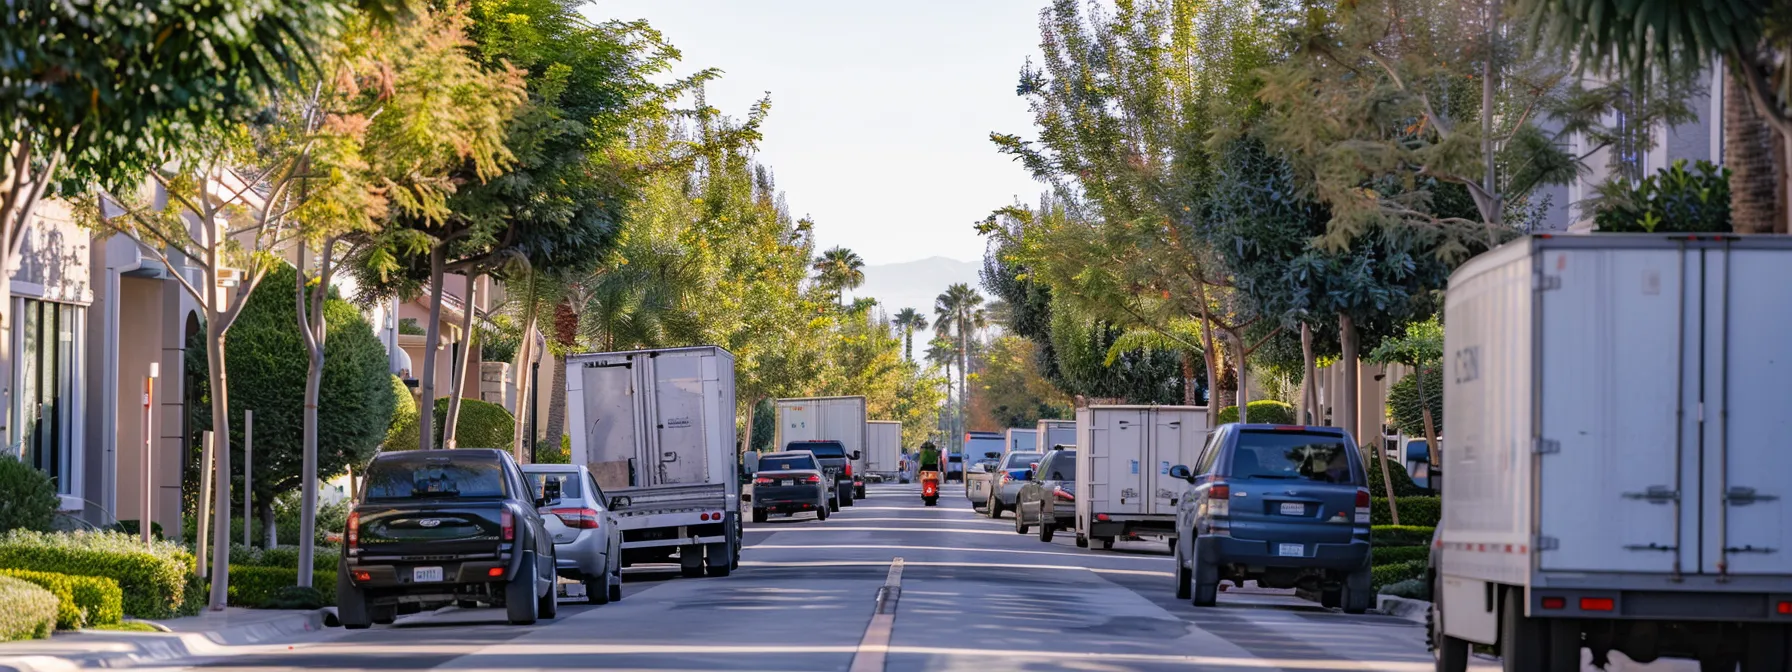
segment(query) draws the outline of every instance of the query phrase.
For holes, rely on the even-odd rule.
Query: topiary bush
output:
[[[48,474],[21,460],[9,455],[0,455],[0,533],[16,529],[51,532],[61,502],[54,483]]]
[[[420,418],[416,399],[409,388],[397,375],[391,376],[392,393],[394,400],[394,412],[385,438],[382,445],[382,451],[417,450],[420,444],[419,431]]]
[[[1429,562],[1430,545],[1417,545],[1415,546],[1399,546],[1375,547],[1372,551],[1372,564],[1378,565],[1387,564],[1395,564],[1417,560]]]
[[[1422,415],[1423,407],[1417,386],[1419,375],[1409,375],[1402,378],[1389,388],[1387,400],[1387,412],[1398,432],[1411,437],[1425,437]],[[1434,429],[1439,437],[1445,436],[1444,413],[1441,370],[1435,367],[1427,367],[1423,373],[1425,388],[1424,401],[1430,405]]]
[[[300,550],[296,547],[281,547],[279,548],[262,550],[256,556],[254,562],[244,562],[240,564],[258,566],[297,569]],[[338,566],[340,558],[340,548],[321,544],[314,548],[313,568],[319,570],[333,570]],[[234,554],[232,562],[236,562]]]
[[[289,568],[239,565],[233,564],[229,571],[228,605],[257,608],[270,608],[277,598],[290,592],[286,590],[297,585],[297,571]],[[335,586],[336,574],[333,568],[328,571],[317,571],[313,573],[313,586]],[[334,590],[327,594],[317,591],[323,606],[334,604]]]
[[[494,448],[505,449],[512,445],[515,418],[501,406],[473,399],[462,398],[457,431],[457,445],[466,448]],[[438,447],[442,445],[442,432],[445,422],[448,398],[441,398],[436,401],[434,415],[435,443]]]
[[[1259,400],[1248,403],[1247,421],[1252,424],[1266,424],[1289,425],[1299,424],[1294,407],[1286,403],[1273,400]],[[1238,422],[1238,410],[1236,406],[1227,406],[1218,412],[1217,421],[1221,424]]]
[[[288,586],[279,590],[264,604],[264,608],[279,609],[316,609],[331,605],[333,592],[327,597],[325,593],[313,587]]]
[[[1429,495],[1431,493],[1415,484],[1403,465],[1397,461],[1390,460],[1387,465],[1396,497]],[[1385,495],[1386,491],[1383,485],[1381,466],[1378,459],[1375,463],[1366,463],[1365,468],[1368,473],[1367,485],[1372,495],[1379,496]],[[1365,453],[1374,449],[1366,448]]]
[[[1701,160],[1688,170],[1686,160],[1682,159],[1635,184],[1622,180],[1613,180],[1599,187],[1593,208],[1595,227],[1598,232],[1718,232],[1727,233],[1732,231],[1729,178],[1732,171]]]
[[[1411,580],[1423,578],[1427,569],[1427,562],[1422,560],[1401,563],[1377,565],[1372,568],[1372,589],[1378,592],[1385,586]]]
[[[52,593],[34,584],[15,578],[0,576],[0,605],[5,605],[5,609],[0,609],[0,642],[45,638],[49,636],[56,625],[59,601]]]
[[[1441,498],[1433,496],[1410,496],[1396,498],[1400,513],[1402,525],[1435,527],[1441,518]],[[1371,507],[1371,525],[1391,525],[1393,521],[1386,499],[1382,497],[1373,497]]]
[[[56,629],[71,630],[96,625],[116,623],[122,620],[122,592],[116,581],[106,577],[84,576],[16,569],[0,569],[0,575],[30,582],[51,592],[59,600]]]
[[[168,618],[181,610],[187,600],[187,582],[194,572],[195,560],[191,553],[173,543],[156,541],[146,546],[137,538],[111,531],[85,531],[55,534],[15,530],[0,537],[0,568],[21,569],[112,578],[123,591],[122,607],[125,614],[139,618]]]
[[[1377,525],[1371,527],[1371,535],[1372,545],[1377,549],[1400,546],[1430,546],[1435,527],[1408,525]]]

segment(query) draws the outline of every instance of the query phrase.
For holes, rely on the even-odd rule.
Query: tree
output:
[[[1028,339],[1010,334],[993,339],[983,359],[982,370],[975,381],[986,417],[978,417],[978,424],[991,428],[1032,427],[1042,418],[1065,418],[1073,412],[1071,399],[1038,374],[1036,346]]]
[[[904,342],[904,355],[906,360],[913,361],[913,335],[915,331],[928,329],[929,324],[925,315],[911,307],[905,307],[899,311],[894,320],[895,325],[902,331]]]
[[[843,302],[844,291],[857,288],[864,283],[863,261],[854,251],[841,247],[835,247],[824,252],[814,263],[812,267],[817,274],[817,284],[833,294],[837,301]]]
[[[395,401],[385,348],[355,306],[332,295],[319,308],[328,313],[325,368],[317,383],[317,407],[307,408],[307,397],[315,388],[306,372],[311,363],[296,306],[288,288],[295,284],[296,269],[281,263],[268,272],[267,281],[250,296],[231,332],[232,346],[225,355],[233,386],[228,402],[235,434],[218,445],[232,446],[239,457],[245,442],[242,419],[246,410],[255,412],[252,499],[267,547],[275,545],[274,503],[282,494],[299,489],[306,480],[334,478],[350,467],[365,464],[379,448],[393,424]],[[206,349],[196,342],[188,350],[190,368],[203,370]],[[196,410],[196,421],[209,424],[212,411],[203,407]],[[212,388],[203,381],[195,391],[202,399],[210,396]],[[307,439],[316,439],[316,454],[307,454]],[[303,429],[315,421],[317,435],[309,437]],[[305,471],[306,463],[314,462],[313,471]]]
[[[957,283],[950,286],[936,298],[935,311],[935,328],[943,334],[952,333],[957,339],[960,397],[956,412],[961,428],[966,426],[970,398],[968,382],[972,334],[987,327],[987,315],[982,306],[985,298],[965,283]],[[961,440],[958,436],[952,440]]]

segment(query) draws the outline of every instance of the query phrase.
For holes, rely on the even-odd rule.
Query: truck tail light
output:
[[[1560,597],[1544,597],[1541,601],[1541,606],[1546,609],[1555,610],[1565,609],[1566,605],[1566,598]]]
[[[1372,520],[1371,507],[1371,495],[1367,489],[1357,489],[1355,504],[1355,524],[1370,524]]]
[[[358,529],[359,517],[358,512],[349,512],[346,523],[345,538],[347,546],[351,549],[358,547]]]
[[[578,529],[599,529],[601,521],[596,510],[589,508],[558,508],[551,511],[568,527]]]
[[[1595,611],[1608,612],[1613,611],[1615,607],[1614,599],[1608,598],[1582,597],[1579,602],[1582,611]]]
[[[508,508],[504,508],[501,513],[500,522],[502,530],[500,538],[504,541],[515,541],[515,535],[514,513]]]

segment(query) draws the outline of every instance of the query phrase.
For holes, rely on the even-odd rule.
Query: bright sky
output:
[[[599,0],[586,10],[593,19],[647,19],[684,53],[682,74],[712,66],[725,71],[708,89],[709,103],[732,115],[743,116],[752,102],[769,91],[773,102],[759,159],[770,166],[795,215],[815,218],[818,250],[840,245],[856,250],[870,265],[941,256],[967,261],[981,259],[985,242],[971,227],[995,208],[1015,201],[1034,202],[1042,189],[1018,164],[997,153],[987,137],[990,131],[1034,135],[1025,101],[1014,94],[1018,73],[1028,56],[1039,53],[1038,13],[1045,0],[909,0],[903,3],[841,0]]]

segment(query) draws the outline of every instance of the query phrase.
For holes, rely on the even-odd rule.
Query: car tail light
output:
[[[1546,609],[1557,610],[1566,608],[1566,599],[1562,597],[1544,597],[1541,601],[1541,606]]]
[[[556,508],[551,511],[556,516],[568,527],[578,529],[599,529],[600,523],[598,512],[590,508]]]
[[[1217,518],[1228,517],[1230,512],[1230,489],[1229,484],[1220,482],[1210,484],[1207,495],[1207,511],[1209,516]],[[1222,522],[1214,522],[1213,525],[1217,527],[1221,526]]]
[[[1582,611],[1599,611],[1606,612],[1613,611],[1615,607],[1615,600],[1611,598],[1604,598],[1582,597],[1579,602]]]
[[[850,460],[846,463],[844,471],[844,475],[850,478],[853,476],[853,467]]]
[[[1070,501],[1074,501],[1075,499],[1074,495],[1064,489],[1060,486],[1054,488],[1054,496],[1061,500]]]
[[[1792,615],[1792,601],[1780,601],[1777,605],[1777,613],[1781,615]]]
[[[809,475],[805,480],[806,483],[813,484],[818,484],[822,482],[821,476],[817,475]]]
[[[758,485],[769,485],[773,484],[776,480],[766,477],[758,477],[754,479],[754,483]]]
[[[508,508],[504,508],[501,513],[500,522],[502,530],[501,537],[503,541],[515,541],[515,535],[514,513]]]
[[[1278,425],[1273,427],[1273,431],[1293,431],[1297,432],[1306,431],[1306,427],[1293,425]]]
[[[353,580],[361,582],[366,582],[371,580],[370,572],[364,571],[355,571],[353,574]]]
[[[358,546],[358,529],[359,517],[358,512],[350,512],[347,518],[345,534],[346,544],[352,550]]]
[[[504,568],[500,567],[493,567],[488,569],[488,577],[501,577],[504,572]]]
[[[1371,509],[1371,495],[1367,489],[1358,489],[1356,495],[1355,524],[1370,524],[1372,520]]]

